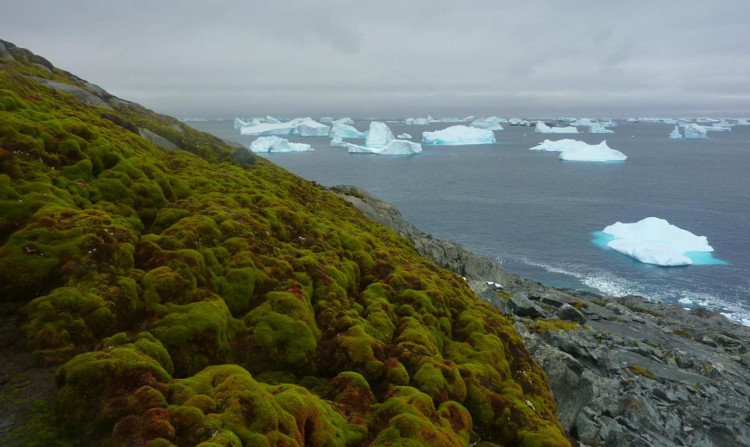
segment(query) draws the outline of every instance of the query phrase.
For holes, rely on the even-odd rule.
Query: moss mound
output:
[[[169,118],[116,98],[61,70],[40,68],[32,54],[15,49],[16,60],[0,59],[0,266],[0,300],[24,303],[25,331],[31,346],[50,362],[59,362],[60,411],[85,445],[224,446],[467,445],[480,439],[504,445],[566,446],[543,372],[533,361],[509,321],[492,308],[478,301],[461,278],[422,259],[405,241],[324,190],[273,165]],[[164,149],[141,137],[143,128],[173,143]],[[50,80],[79,90],[51,88]],[[94,94],[100,101],[81,101]]]

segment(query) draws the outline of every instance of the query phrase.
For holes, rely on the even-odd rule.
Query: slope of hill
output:
[[[503,445],[569,446],[556,420],[554,404],[543,373],[526,350],[509,320],[476,298],[462,279],[419,256],[405,240],[373,221],[336,196],[268,162],[170,118],[117,98],[28,52],[0,40],[0,301],[5,310],[20,308],[22,332],[29,349],[50,365],[60,365],[55,375],[57,398],[48,421],[62,420],[61,431],[28,429],[37,419],[24,418],[3,436],[29,445],[52,433],[67,433],[73,443],[122,446],[389,445],[463,446],[479,440]],[[12,397],[4,388],[0,404],[12,409]]]

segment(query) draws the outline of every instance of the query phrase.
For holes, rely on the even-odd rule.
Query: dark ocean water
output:
[[[618,121],[614,134],[544,135],[534,133],[534,128],[509,126],[495,133],[498,144],[477,146],[425,146],[422,154],[410,156],[389,156],[348,154],[345,149],[330,147],[328,137],[290,137],[290,141],[311,143],[316,151],[265,155],[268,159],[303,177],[327,186],[342,184],[357,185],[398,207],[409,222],[436,236],[457,241],[478,253],[499,259],[507,270],[553,286],[587,289],[616,295],[637,294],[690,306],[701,305],[725,312],[735,320],[750,319],[750,126],[735,126],[731,132],[710,132],[708,140],[669,140],[672,125]],[[715,250],[714,256],[727,264],[668,268],[647,265],[592,243],[592,233],[618,221],[634,222],[649,216],[657,216],[696,234],[706,236]],[[544,139],[573,138],[596,144],[606,138],[609,146],[626,154],[629,160],[619,163],[561,162],[556,152],[528,151]],[[241,137],[231,121],[189,122],[196,128],[248,145],[255,137]],[[440,129],[450,125],[409,126],[387,121],[395,135],[406,131],[419,141],[422,131]],[[370,121],[356,121],[356,128],[366,130]]]

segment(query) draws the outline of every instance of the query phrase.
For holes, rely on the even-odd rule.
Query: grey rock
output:
[[[33,77],[33,79],[51,89],[72,95],[85,104],[90,106],[99,107],[110,110],[113,108],[101,98],[93,93],[83,88],[73,85],[59,82],[37,77]]]
[[[140,136],[149,141],[155,145],[165,150],[169,151],[179,149],[176,145],[167,139],[145,128],[138,127],[138,131]]]
[[[9,59],[14,60],[13,56],[11,54],[7,49],[4,41],[0,41],[0,59]]]
[[[560,319],[582,323],[586,322],[586,318],[581,311],[570,305],[566,303],[561,306],[558,310],[556,314]]]
[[[545,317],[547,314],[539,305],[529,299],[526,294],[518,292],[520,293],[513,294],[509,301],[509,306],[512,312],[516,315],[524,317],[539,318]]]

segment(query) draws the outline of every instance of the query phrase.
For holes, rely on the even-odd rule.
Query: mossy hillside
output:
[[[25,303],[26,333],[31,346],[51,361],[63,362],[59,375],[61,413],[89,445],[465,445],[478,438],[506,445],[569,445],[555,420],[554,404],[541,370],[532,360],[510,323],[495,310],[477,300],[461,278],[431,264],[394,233],[368,220],[342,200],[264,160],[246,157],[243,165],[230,162],[232,149],[214,138],[128,102],[99,93],[109,107],[86,106],[75,97],[41,85],[32,75],[86,88],[87,84],[57,69],[47,72],[20,58],[21,62],[0,59],[0,283],[0,299]],[[163,136],[182,150],[165,150],[140,137],[139,126]]]

